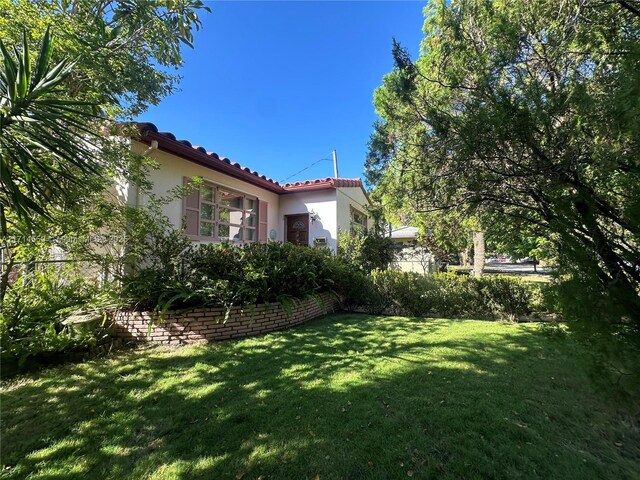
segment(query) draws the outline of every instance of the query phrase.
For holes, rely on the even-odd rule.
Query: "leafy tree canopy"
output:
[[[55,65],[51,65],[52,41],[48,28],[35,62],[31,61],[29,45],[24,34],[21,50],[12,55],[0,39],[0,55],[3,61],[0,70],[0,218],[3,236],[6,236],[6,213],[13,210],[16,215],[29,223],[29,213],[47,215],[44,203],[63,202],[68,199],[67,190],[69,183],[81,183],[85,177],[97,175],[101,170],[101,165],[94,158],[99,147],[99,137],[90,129],[91,122],[97,118],[94,105],[87,102],[68,100],[61,92],[60,86],[72,72],[73,64],[66,59]],[[49,181],[33,181],[38,178]]]
[[[71,243],[87,244],[88,237],[109,227],[116,236],[113,216],[123,213],[113,188],[113,177],[145,187],[145,172],[153,163],[133,154],[127,144],[111,133],[122,133],[121,126],[110,120],[128,120],[173,92],[179,79],[176,70],[182,63],[181,47],[192,46],[194,32],[202,25],[197,13],[210,10],[200,0],[127,0],[115,1],[81,0],[71,2],[63,0],[0,0],[0,41],[3,46],[0,58],[0,152],[2,183],[0,190],[0,219],[4,267],[0,281],[0,294],[6,290],[13,262],[37,259],[53,245],[63,245],[68,252]]]
[[[157,105],[163,97],[175,91],[179,78],[175,70],[182,65],[181,45],[193,46],[193,32],[201,27],[198,11],[210,11],[201,0],[124,0],[112,1],[90,0],[0,0],[0,39],[7,45],[18,45],[25,30],[32,47],[39,45],[47,28],[51,28],[57,39],[52,59],[58,63],[65,57],[77,63],[72,74],[65,84],[65,91],[72,98],[96,103],[102,106],[110,117],[133,117],[145,111],[149,105]]]
[[[107,119],[127,119],[139,114],[174,90],[179,77],[170,70],[182,65],[181,45],[192,46],[193,32],[202,25],[196,12],[210,9],[198,0],[135,1],[23,1],[0,0],[0,37],[2,64],[0,111],[0,152],[2,163],[2,186],[0,200],[2,224],[13,223],[24,232],[33,230],[33,216],[50,216],[56,209],[65,210],[78,203],[84,204],[97,193],[101,194],[113,173],[125,175],[131,172],[130,155],[124,154],[119,142],[110,140],[105,129]],[[50,37],[50,30],[56,34],[55,43]],[[41,54],[29,55],[30,50]]]
[[[493,225],[493,235],[503,239],[534,234],[552,243],[561,269],[588,287],[582,289],[598,307],[599,316],[607,309],[612,319],[633,318],[640,327],[640,13],[630,2],[586,0],[568,2],[495,0],[434,0],[426,8],[425,34],[420,57],[414,62],[397,43],[393,50],[396,68],[384,78],[383,86],[375,91],[374,102],[382,121],[375,125],[367,161],[368,178],[380,190],[393,195],[417,212],[447,211],[472,216],[485,227]]]

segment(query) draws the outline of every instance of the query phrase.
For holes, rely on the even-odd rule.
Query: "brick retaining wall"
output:
[[[318,296],[324,307],[323,309],[314,299],[306,299],[299,302],[287,313],[280,304],[256,305],[252,316],[248,307],[242,312],[242,307],[233,307],[228,320],[224,322],[224,308],[207,308],[195,309],[183,312],[170,312],[152,326],[150,334],[148,329],[152,316],[151,312],[138,312],[122,311],[115,314],[112,319],[112,336],[126,340],[141,342],[149,342],[172,345],[222,340],[250,336],[286,328],[336,310],[338,301],[333,294],[325,293]]]

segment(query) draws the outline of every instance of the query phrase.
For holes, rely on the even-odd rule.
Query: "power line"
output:
[[[314,162],[297,172],[284,179],[281,183],[284,183],[289,179],[296,176],[301,173],[309,169],[319,163],[323,161],[330,161],[333,159],[331,158],[324,157]]]

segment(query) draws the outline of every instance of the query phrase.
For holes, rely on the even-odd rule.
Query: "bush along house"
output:
[[[325,246],[335,252],[339,231],[351,231],[354,227],[370,227],[371,220],[368,214],[369,198],[360,179],[335,178],[331,177],[283,184],[187,141],[177,139],[172,133],[160,132],[152,123],[138,123],[139,137],[131,139],[132,149],[153,159],[160,167],[148,173],[154,195],[163,196],[179,185],[187,186],[196,178],[201,178],[200,188],[187,189],[187,194],[164,205],[163,212],[175,226],[184,228],[185,234],[195,242],[229,242],[239,244],[254,242],[280,241],[312,246]],[[145,205],[144,195],[135,186],[127,186],[125,190],[128,204]]]

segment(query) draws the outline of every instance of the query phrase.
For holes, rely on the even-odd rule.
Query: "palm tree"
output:
[[[63,84],[72,72],[75,63],[65,59],[56,64],[52,64],[53,40],[48,28],[42,40],[38,57],[32,66],[26,33],[23,33],[22,48],[13,48],[11,52],[0,40],[0,258],[2,262],[0,278],[0,301],[5,297],[13,264],[12,246],[9,237],[9,223],[13,226],[13,231],[25,235],[31,234],[35,216],[49,217],[53,206],[64,206],[73,186],[87,185],[88,176],[101,175],[103,167],[98,161],[101,138],[97,133],[98,110],[95,104],[70,100],[64,95]]]
[[[22,49],[14,47],[12,53],[0,40],[0,226],[4,237],[7,233],[7,222],[11,219],[18,219],[29,226],[34,215],[48,216],[48,212],[53,205],[63,205],[66,192],[71,184],[81,184],[88,175],[94,175],[102,170],[97,153],[101,137],[97,134],[98,109],[95,104],[71,100],[65,97],[62,84],[72,72],[75,63],[66,59],[56,64],[52,64],[53,41],[48,28],[42,40],[38,58],[32,66],[26,33],[23,34]]]

